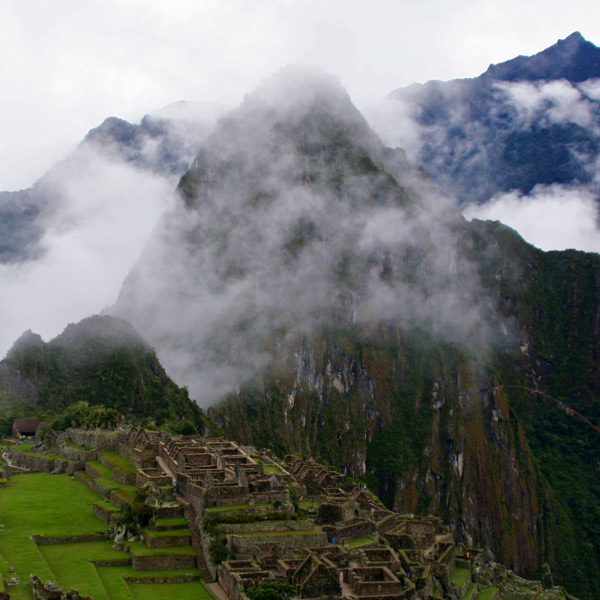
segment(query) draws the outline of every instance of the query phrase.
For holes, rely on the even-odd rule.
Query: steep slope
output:
[[[486,72],[476,78],[418,84],[396,90],[381,105],[370,111],[370,121],[388,144],[405,148],[412,164],[423,165],[427,172],[462,204],[487,202],[496,194],[516,190],[525,195],[541,185],[582,186],[597,196],[597,160],[600,149],[600,99],[597,80],[600,76],[600,50],[577,32],[551,47],[531,57],[520,57],[488,68]]]
[[[201,432],[204,424],[204,414],[189,398],[186,390],[179,388],[166,374],[152,349],[126,321],[107,316],[92,316],[78,323],[68,325],[62,334],[46,344],[39,335],[27,331],[17,340],[0,365],[0,379],[1,391],[18,398],[23,398],[35,404],[37,408],[59,412],[77,401],[85,401],[92,405],[99,404],[116,409],[125,416],[138,422],[145,419],[161,424],[167,421],[191,420]]]
[[[222,119],[179,184],[180,202],[162,221],[123,287],[113,312],[129,319],[156,348],[168,371],[204,405],[227,399],[211,412],[227,433],[247,443],[315,453],[351,474],[364,477],[388,504],[404,510],[441,513],[466,542],[486,546],[495,558],[527,575],[534,575],[542,563],[549,560],[558,580],[583,597],[594,597],[593,574],[597,568],[598,540],[591,522],[600,506],[596,480],[598,437],[586,423],[575,421],[561,409],[560,399],[593,420],[599,418],[594,392],[597,388],[598,259],[582,253],[541,253],[500,224],[467,223],[421,172],[411,170],[402,152],[384,147],[336,80],[318,71],[288,68],[263,84],[237,109]],[[538,389],[552,400],[524,389]]]
[[[467,542],[487,546],[497,559],[523,573],[533,573],[548,560],[557,579],[580,597],[596,598],[595,575],[598,569],[599,452],[600,448],[598,384],[600,257],[579,252],[542,252],[524,243],[516,233],[498,223],[473,221],[461,242],[461,252],[479,258],[482,287],[513,334],[512,344],[494,346],[476,357],[463,346],[441,341],[427,331],[383,323],[367,328],[350,327],[318,332],[286,357],[257,384],[247,387],[210,412],[230,434],[235,431],[244,440],[271,447],[283,453],[292,449],[316,453],[350,473],[362,475],[390,506],[410,512],[441,514]]]

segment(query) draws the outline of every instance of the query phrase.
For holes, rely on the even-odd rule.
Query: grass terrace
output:
[[[34,442],[20,442],[14,446],[14,449],[18,450],[26,454],[34,456],[39,457],[50,459],[56,459],[74,462],[66,457],[57,453],[46,452],[42,453],[36,452],[34,450]]]
[[[264,473],[269,474],[283,474],[283,472],[280,468],[273,464],[264,461],[264,460],[260,459],[256,459],[257,462],[262,463]]]
[[[123,472],[123,473],[132,474],[136,473],[136,469],[134,465],[127,459],[122,456],[116,451],[101,451],[100,455],[110,461],[114,466],[116,468]]]
[[[112,469],[106,466],[97,460],[89,460],[86,464],[93,468],[97,473],[99,473],[102,478],[112,478]]]
[[[208,513],[225,512],[229,512],[249,510],[251,508],[249,504],[240,504],[236,505],[232,505],[213,507],[208,507],[203,510]],[[266,509],[273,508],[274,504],[272,503],[257,503],[254,507],[255,509],[259,508]]]
[[[378,539],[378,534],[374,534],[359,538],[349,541],[345,544],[347,548],[354,548],[374,543],[376,543]]]
[[[479,593],[477,597],[477,600],[490,600],[494,594],[498,591],[498,588],[494,587],[488,587],[490,588],[486,588]]]
[[[312,507],[318,509],[320,503],[309,499],[304,499],[306,500],[300,500],[298,503],[299,508],[305,510]]]
[[[135,556],[153,556],[158,555],[160,556],[170,554],[196,554],[192,546],[180,546],[160,548],[148,548],[144,543],[138,542],[130,542],[128,546],[131,554]],[[188,534],[189,530],[187,530]]]
[[[164,570],[134,571],[132,566],[95,566],[94,560],[130,560],[132,554],[112,548],[112,540],[38,545],[29,537],[33,534],[52,536],[87,535],[104,532],[107,525],[92,513],[93,503],[118,512],[114,504],[105,502],[81,481],[66,474],[29,473],[12,475],[6,488],[0,488],[0,522],[2,534],[0,538],[0,572],[5,579],[11,576],[7,570],[12,566],[23,583],[10,587],[11,600],[33,600],[28,576],[35,572],[44,582],[50,580],[67,590],[73,587],[97,600],[164,600],[171,597],[180,600],[208,600],[213,598],[202,583],[200,571],[196,568]],[[137,555],[195,554],[191,546],[151,549],[141,543],[131,543],[131,551]],[[168,576],[177,577],[190,574],[199,580],[182,583],[132,583],[134,578]],[[180,527],[167,532],[147,532],[154,536],[189,534],[184,518],[158,519],[158,524]],[[118,490],[126,494],[130,490]]]
[[[454,569],[451,575],[453,581],[459,588],[465,585],[470,575],[469,569],[460,567]]]
[[[471,582],[471,583],[467,589],[463,597],[463,600],[471,600],[473,597],[475,593],[476,588],[476,584],[475,582]]]
[[[4,535],[0,536],[0,555],[4,566],[4,576],[8,567],[13,567],[23,584],[11,587],[11,599],[32,598],[29,583],[29,573],[37,573],[43,581],[49,580],[62,582],[54,570],[56,564],[54,560],[48,561],[51,546],[37,546],[29,536],[36,534],[51,536],[85,535],[106,531],[106,524],[93,514],[91,509],[98,496],[78,480],[72,480],[68,474],[50,475],[45,473],[13,474],[7,487],[0,489],[0,524],[4,525]],[[72,556],[83,562],[92,557],[81,553],[81,544],[70,544]],[[87,579],[81,579],[77,588],[88,594]],[[95,595],[93,599],[109,598],[105,594]],[[108,543],[99,542],[113,552]],[[69,503],[64,502],[64,498],[69,498]],[[64,559],[70,563],[72,559]]]
[[[186,526],[185,528],[169,530],[159,530],[159,531],[151,529],[144,529],[145,533],[151,537],[160,537],[181,536],[190,535],[190,529]]]
[[[151,525],[152,528],[157,529],[163,527],[167,527],[176,529],[181,528],[187,527],[187,521],[185,517],[175,517],[173,518],[159,518],[155,519]]]

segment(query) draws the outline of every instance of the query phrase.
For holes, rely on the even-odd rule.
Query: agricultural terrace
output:
[[[32,600],[32,595],[29,583],[29,573],[35,573],[44,581],[52,580],[67,590],[73,587],[97,600],[163,600],[170,598],[181,600],[208,600],[212,598],[201,581],[181,583],[132,583],[127,578],[159,577],[165,575],[173,575],[173,571],[134,571],[131,566],[96,566],[93,561],[122,561],[131,557],[127,552],[112,549],[112,540],[100,538],[96,541],[38,545],[31,539],[31,535],[60,536],[92,536],[104,533],[108,526],[93,513],[93,504],[104,501],[78,479],[66,474],[29,473],[12,475],[6,487],[0,489],[0,570],[4,579],[17,576],[23,583],[10,587],[11,600]],[[186,569],[185,574],[199,575],[198,569]],[[174,548],[177,553],[182,548]]]

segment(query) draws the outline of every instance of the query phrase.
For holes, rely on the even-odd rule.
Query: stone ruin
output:
[[[68,592],[64,592],[61,587],[49,581],[44,584],[37,575],[33,574],[30,577],[31,588],[34,600],[92,600],[92,596],[81,595],[77,590],[73,588]]]
[[[156,518],[185,517],[191,534],[141,538],[151,549],[155,544],[192,545],[195,555],[132,556],[132,570],[183,569],[198,566],[205,581],[217,580],[231,600],[246,600],[249,587],[269,581],[293,583],[300,598],[410,600],[427,600],[432,597],[459,599],[469,590],[471,598],[485,588],[521,585],[516,576],[497,566],[486,566],[482,550],[459,545],[439,517],[402,515],[389,511],[372,492],[313,460],[288,454],[282,462],[269,451],[258,451],[223,439],[173,435],[133,428],[108,437],[88,431],[83,438],[76,430],[65,434],[85,448],[78,457],[88,475],[80,480],[123,509],[125,501],[96,482],[98,475],[86,460],[104,460],[93,448],[116,450],[136,467],[136,473],[124,473],[112,465],[112,478],[155,492],[146,496]],[[59,586],[30,577],[34,600],[88,600],[75,589],[65,593]],[[219,564],[213,563],[210,548],[216,538],[222,540],[228,557]],[[114,514],[98,502],[93,511],[108,523],[113,524]],[[457,568],[468,575],[457,584],[453,578]],[[213,523],[211,531],[205,531],[204,522],[210,518]],[[542,588],[540,582],[533,582],[536,593]]]

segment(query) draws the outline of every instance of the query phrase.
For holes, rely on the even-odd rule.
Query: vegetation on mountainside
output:
[[[186,389],[178,387],[166,374],[153,351],[126,321],[106,316],[95,316],[68,326],[62,334],[46,344],[38,336],[27,331],[13,346],[4,362],[5,367],[27,379],[38,391],[39,399],[34,408],[21,401],[4,401],[12,408],[1,423],[6,431],[8,418],[29,413],[53,418],[57,429],[65,429],[71,417],[82,424],[93,422],[90,412],[97,411],[97,421],[116,419],[119,413],[128,421],[166,427],[174,432],[189,433],[202,432],[207,420],[203,412],[189,397]],[[82,407],[86,404],[87,415],[76,415],[77,407]],[[104,407],[111,414],[101,412],[98,406]],[[70,412],[64,410],[74,405]]]
[[[556,578],[583,598],[595,597],[594,574],[600,572],[600,462],[600,433],[580,418],[566,411],[570,408],[583,415],[593,424],[600,427],[600,368],[599,337],[600,259],[599,255],[575,251],[543,252],[527,244],[513,231],[498,223],[473,222],[474,251],[479,253],[484,246],[487,250],[481,263],[481,275],[489,288],[496,289],[500,311],[519,324],[521,354],[516,358],[501,352],[493,359],[509,396],[514,417],[522,424],[544,486],[543,526],[539,534]],[[485,241],[491,237],[497,241],[495,248]]]
[[[487,541],[498,559],[510,564],[521,552],[523,563],[514,567],[535,574],[542,562],[549,561],[555,579],[582,598],[594,598],[593,575],[599,571],[600,541],[600,434],[583,420],[564,411],[568,406],[600,426],[600,357],[597,321],[600,292],[600,256],[573,251],[544,253],[526,244],[515,232],[497,223],[473,222],[461,239],[463,251],[479,265],[483,292],[495,301],[494,308],[510,333],[475,359],[461,346],[448,344],[416,328],[400,330],[390,325],[322,330],[305,341],[298,355],[271,369],[262,382],[244,388],[212,413],[229,435],[238,435],[244,442],[272,448],[280,455],[294,450],[312,453],[350,473],[360,473],[361,457],[367,458],[363,477],[387,505],[424,514],[432,511],[458,526],[471,509],[469,497],[477,496],[478,514],[474,516],[482,528],[496,527],[494,536]],[[471,478],[479,468],[479,481]]]

